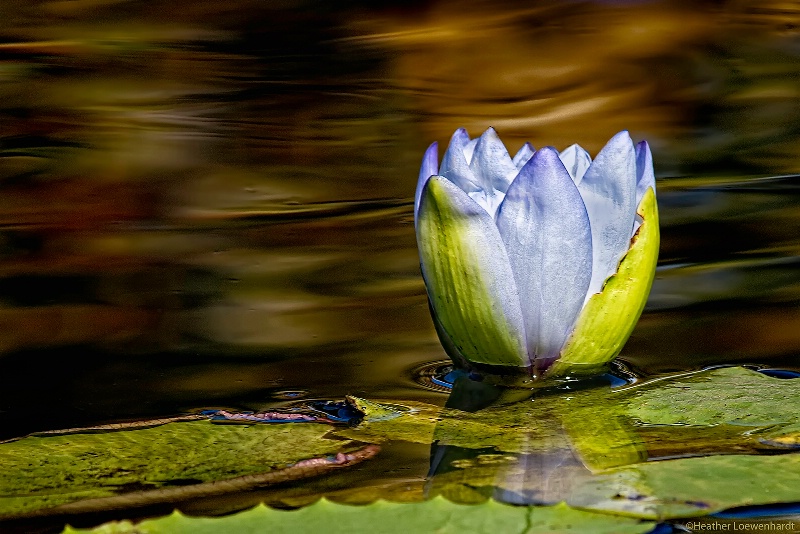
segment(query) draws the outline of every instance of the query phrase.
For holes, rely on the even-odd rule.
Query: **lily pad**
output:
[[[800,501],[800,489],[795,482],[800,474],[800,453],[771,456],[760,454],[763,447],[786,451],[796,446],[798,431],[797,391],[800,381],[771,378],[744,368],[721,368],[673,378],[668,377],[624,389],[597,388],[564,392],[552,391],[522,405],[532,414],[528,424],[552,428],[557,420],[574,457],[562,450],[538,451],[535,446],[519,447],[519,429],[510,426],[505,442],[497,431],[491,434],[495,449],[518,452],[517,459],[495,467],[467,461],[463,449],[458,460],[439,464],[430,485],[435,492],[460,501],[477,502],[491,494],[513,502],[550,502],[562,500],[575,507],[652,519],[701,516],[734,507]],[[519,405],[505,407],[506,414],[498,415],[502,407],[492,407],[472,415],[491,414],[495,421],[506,424],[521,416]],[[647,461],[667,456],[696,456],[687,458]],[[546,414],[546,420],[536,423],[536,414]],[[474,450],[472,456],[476,459],[483,451]]]
[[[727,367],[692,374],[684,378],[663,381],[656,385],[644,388],[633,394],[627,402],[627,414],[645,424],[676,425],[706,425],[731,424],[758,427],[800,422],[800,404],[791,400],[800,398],[800,379],[778,379],[741,367]]]
[[[654,520],[703,516],[735,507],[793,502],[800,501],[800,491],[796,482],[800,473],[800,455],[791,454],[780,456],[737,455],[719,455],[642,463],[611,469],[597,475],[581,469],[567,457],[554,455],[523,457],[504,466],[475,465],[464,469],[456,469],[435,475],[430,485],[433,492],[461,502],[481,502],[491,495],[515,502],[545,502],[559,499],[576,508]]]
[[[397,440],[428,444],[435,441],[441,444],[475,449],[492,448],[505,452],[528,452],[532,450],[546,451],[558,447],[570,447],[564,439],[559,418],[549,412],[549,406],[535,406],[524,403],[488,407],[478,412],[472,413],[415,402],[394,402],[393,406],[402,406],[406,410],[391,418],[380,416],[373,418],[367,415],[359,427],[336,430],[333,434],[351,439],[376,443]]]
[[[345,464],[349,462],[346,455],[337,458],[336,454],[357,449],[358,445],[352,442],[324,437],[330,426],[305,424],[289,425],[218,426],[204,420],[164,424],[156,427],[113,432],[33,436],[0,445],[0,516],[17,516],[88,499],[101,508],[105,507],[99,499],[127,496],[132,504],[132,494],[146,501],[150,495],[169,497],[192,496],[190,488],[202,488],[206,491],[224,492],[226,483],[232,491],[243,484],[269,484],[269,473],[301,475],[304,465],[312,476],[329,455],[331,464]],[[321,458],[315,463],[301,463],[312,458]],[[284,472],[293,466],[300,473]],[[216,484],[213,488],[202,484]]]
[[[285,477],[287,469],[298,471],[297,477],[311,476],[338,459],[373,454],[378,443],[408,442],[432,446],[430,461],[432,479],[426,483],[427,496],[442,495],[462,503],[478,503],[492,497],[515,503],[555,504],[561,500],[578,507],[645,518],[698,516],[736,506],[800,501],[800,492],[792,483],[800,473],[800,455],[764,456],[762,451],[786,452],[797,446],[800,412],[793,404],[800,381],[772,378],[744,368],[722,368],[644,382],[623,388],[587,387],[572,383],[536,391],[532,398],[507,404],[508,398],[483,408],[451,398],[447,406],[469,406],[469,411],[415,402],[347,399],[365,415],[359,427],[306,424],[211,425],[208,421],[192,421],[110,433],[34,436],[0,446],[0,513],[10,516],[57,510],[100,509],[120,498],[178,500],[208,486],[238,488],[230,482],[253,476],[257,484],[268,485],[270,476]]]
[[[584,485],[566,500],[573,506],[607,512],[614,512],[640,518],[659,519],[701,516],[740,506],[760,505],[800,501],[800,489],[797,484],[800,473],[800,454],[773,456],[741,455],[719,455],[644,463],[617,469],[595,476],[594,480]]]
[[[797,440],[792,438],[800,427],[800,406],[795,399],[800,399],[800,380],[777,379],[742,367],[726,367],[685,374],[675,377],[664,377],[617,390],[606,388],[597,388],[546,397],[569,435],[572,446],[590,468],[596,471],[614,467],[667,457],[718,454],[758,453],[767,447],[775,450],[795,448]]]
[[[262,505],[231,516],[216,518],[193,518],[175,512],[169,516],[134,524],[128,521],[109,523],[88,531],[67,528],[63,534],[90,532],[97,534],[136,534],[185,533],[200,534],[221,532],[287,534],[305,533],[348,534],[376,531],[376,525],[380,525],[380,532],[387,534],[406,534],[410,532],[435,532],[441,534],[468,532],[478,534],[512,533],[529,534],[560,532],[607,534],[643,534],[653,529],[654,523],[572,509],[563,503],[548,507],[516,507],[491,501],[475,506],[455,504],[442,498],[437,498],[426,502],[405,504],[380,501],[364,506],[339,505],[323,499],[313,505],[294,511],[275,510]]]
[[[393,401],[386,413],[376,410],[381,401],[371,403],[362,424],[357,427],[335,431],[340,436],[373,443],[391,440],[431,443],[474,449],[492,448],[498,452],[527,453],[564,448],[573,448],[588,467],[595,471],[663,457],[738,452],[757,452],[766,447],[785,448],[794,446],[787,434],[796,433],[800,419],[800,407],[790,399],[800,399],[800,381],[773,378],[745,368],[733,367],[703,371],[675,377],[665,377],[616,390],[608,387],[540,390],[531,399],[515,403],[494,405],[472,412],[417,403]],[[786,433],[784,440],[775,439]]]

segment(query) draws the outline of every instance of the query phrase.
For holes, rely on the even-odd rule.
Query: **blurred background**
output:
[[[800,3],[793,1],[559,1],[519,2],[428,0],[386,2],[297,0],[257,1],[2,0],[0,14],[0,436],[174,413],[206,407],[259,408],[290,398],[358,396],[444,401],[444,397],[418,387],[411,376],[416,365],[445,358],[432,327],[419,270],[413,226],[412,201],[421,154],[433,140],[445,147],[453,130],[464,125],[474,137],[493,125],[513,154],[524,141],[563,148],[577,141],[594,155],[614,133],[624,128],[653,146],[662,223],[660,267],[648,306],[621,358],[646,375],[726,362],[800,368],[800,176],[800,67]]]

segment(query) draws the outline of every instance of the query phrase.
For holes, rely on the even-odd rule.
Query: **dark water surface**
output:
[[[621,357],[644,376],[731,362],[800,368],[800,50],[800,8],[795,2],[728,1],[468,3],[447,0],[407,3],[285,1],[185,2],[89,0],[35,2],[3,0],[0,11],[0,439],[36,431],[179,413],[210,407],[261,409],[291,397],[340,398],[345,394],[443,403],[446,396],[420,388],[411,377],[414,366],[444,358],[429,318],[413,232],[412,199],[420,156],[432,140],[444,145],[455,128],[465,125],[473,136],[493,125],[513,152],[525,141],[562,148],[577,141],[594,154],[620,128],[652,143],[662,224],[660,266],[648,306]],[[366,477],[401,480],[406,445],[396,445]],[[213,511],[242,507],[265,496],[230,498]],[[336,484],[310,482],[309,495]]]

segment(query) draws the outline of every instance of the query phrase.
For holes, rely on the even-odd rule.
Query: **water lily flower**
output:
[[[477,139],[470,139],[465,129],[456,130],[439,166],[437,142],[429,147],[423,159],[415,197],[414,215],[421,267],[435,326],[446,352],[459,365],[469,367],[479,364],[529,369],[534,375],[571,375],[595,372],[619,353],[640,316],[653,281],[659,245],[659,235],[652,156],[647,141],[634,145],[626,130],[613,137],[594,159],[576,143],[560,153],[550,146],[536,151],[527,142],[512,159],[492,127]]]

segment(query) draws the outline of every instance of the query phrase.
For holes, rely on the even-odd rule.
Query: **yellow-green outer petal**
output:
[[[462,355],[471,362],[495,365],[516,366],[528,366],[521,307],[509,261],[498,230],[490,216],[464,193],[445,178],[434,176],[428,181],[421,201],[417,231],[421,262],[431,303],[444,329]]]
[[[607,280],[601,293],[593,295],[586,304],[578,318],[575,328],[562,349],[560,358],[554,363],[548,372],[548,376],[560,376],[592,373],[618,355],[632,332],[643,310],[653,282],[658,255],[660,239],[657,206],[653,189],[649,188],[645,193],[636,212],[644,219],[632,245],[620,264],[617,273]]]

